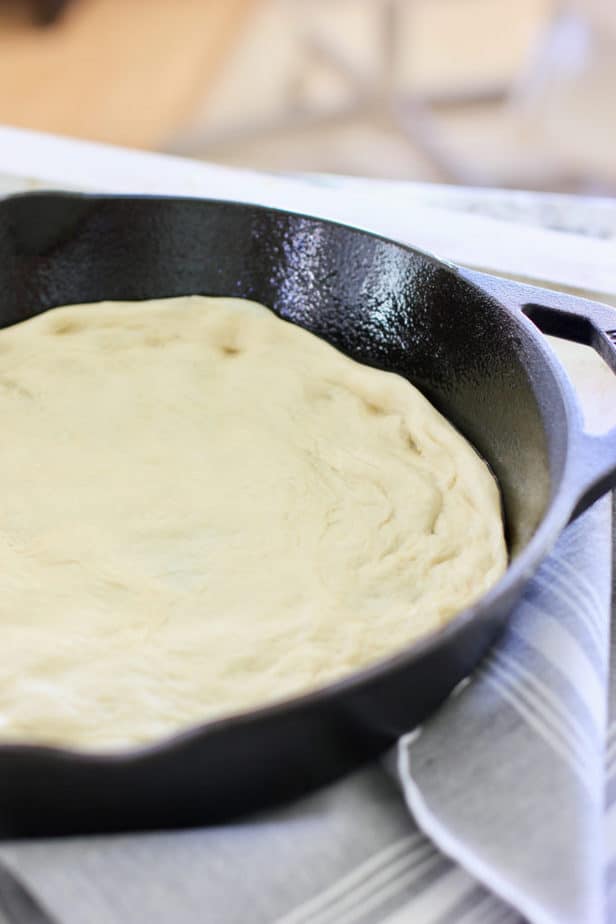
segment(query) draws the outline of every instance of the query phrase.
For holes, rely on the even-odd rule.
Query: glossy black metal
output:
[[[524,311],[554,332],[592,343],[616,369],[616,312],[595,304],[457,269],[429,256],[371,234],[337,224],[260,207],[202,200],[143,197],[96,197],[36,192],[0,202],[0,326],[14,323],[57,305],[106,299],[140,299],[193,293],[244,296],[266,303],[281,316],[307,328],[362,362],[400,373],[417,385],[465,434],[491,464],[501,484],[511,560],[506,576],[474,607],[460,614],[450,625],[381,663],[308,695],[192,729],[149,747],[102,755],[26,745],[0,745],[0,837],[167,827],[214,822],[304,793],[373,757],[428,715],[474,667],[497,636],[525,584],[570,518],[616,482],[616,432],[600,439],[583,435],[575,398],[558,362]]]

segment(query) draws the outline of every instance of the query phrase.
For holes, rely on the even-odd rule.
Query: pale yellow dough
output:
[[[0,415],[3,447],[0,456],[0,738],[96,747],[147,742],[188,725],[312,688],[389,654],[444,623],[487,590],[506,569],[506,554],[497,486],[486,465],[455,429],[404,379],[354,363],[316,337],[278,319],[264,307],[243,300],[187,297],[160,301],[59,308],[0,332]]]

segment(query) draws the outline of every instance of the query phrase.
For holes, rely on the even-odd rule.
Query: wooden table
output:
[[[35,28],[32,23],[32,10],[26,3],[0,3],[0,123],[145,148],[158,147],[172,135],[201,101],[245,24],[257,0],[80,0],[71,4],[58,23],[49,28]]]

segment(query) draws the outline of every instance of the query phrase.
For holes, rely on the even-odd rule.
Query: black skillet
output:
[[[154,745],[101,755],[25,744],[0,746],[0,836],[8,837],[183,826],[215,822],[306,792],[372,758],[433,711],[459,681],[472,670],[499,633],[528,580],[569,521],[616,484],[616,430],[602,437],[586,436],[571,385],[535,324],[546,332],[593,346],[616,372],[616,311],[598,304],[464,270],[378,236],[337,224],[261,207],[202,200],[33,193],[0,202],[0,326],[10,325],[57,305],[111,299],[143,299],[193,293],[247,297],[267,304],[279,315],[313,331],[362,362],[402,374],[421,389],[473,443],[492,466],[502,490],[511,563],[506,575],[487,595],[444,628],[386,660],[317,691],[275,705],[192,728]],[[208,671],[208,651],[203,652],[203,670]],[[10,452],[10,434],[5,434],[5,451]]]

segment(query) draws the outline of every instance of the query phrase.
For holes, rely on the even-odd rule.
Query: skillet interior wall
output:
[[[510,313],[442,264],[429,257],[362,232],[315,220],[254,207],[195,200],[74,197],[41,193],[0,202],[0,325],[5,326],[57,305],[111,299],[142,299],[194,293],[249,297],[272,307],[278,314],[309,329],[362,362],[402,374],[419,387],[471,441],[492,466],[501,487],[511,555],[522,550],[548,506],[552,486],[559,483],[565,456],[562,401],[556,383],[548,376],[532,381],[537,348],[516,324]]]

